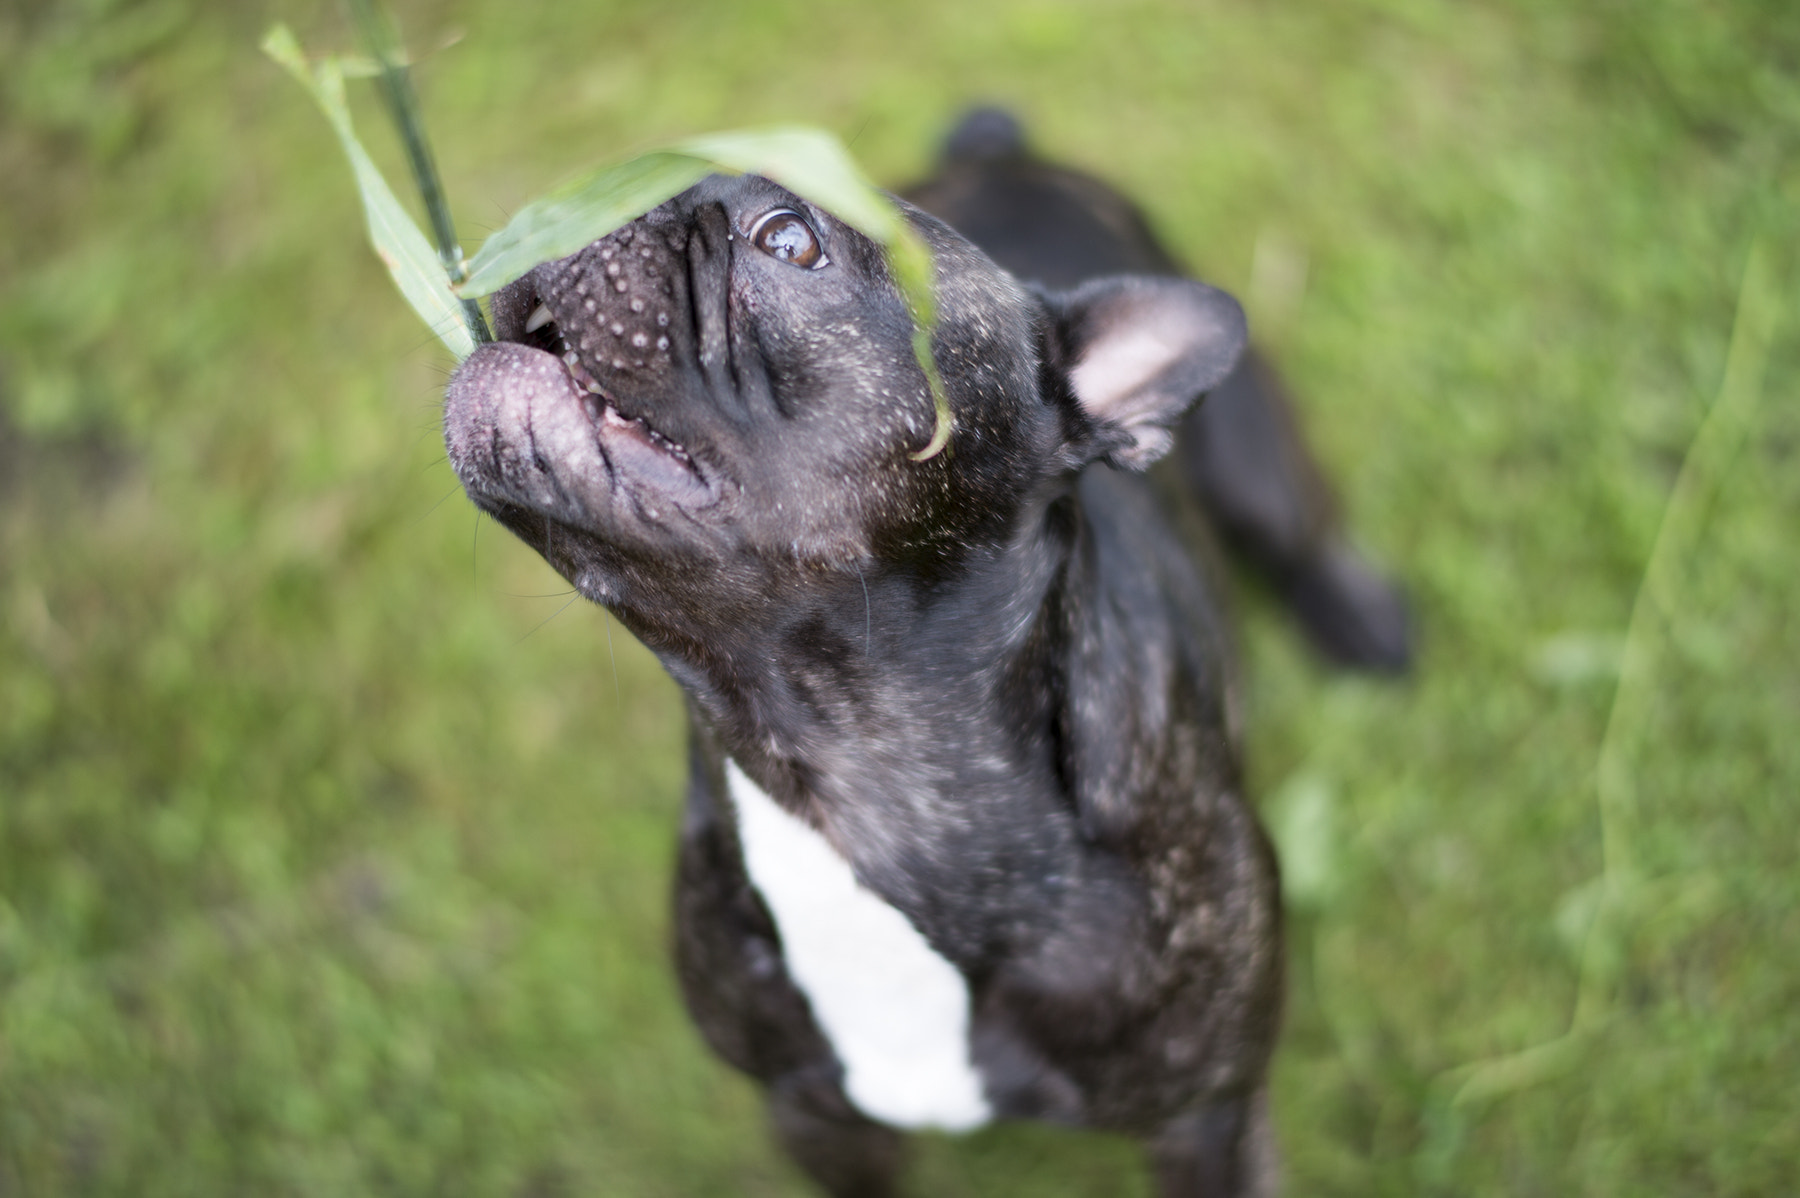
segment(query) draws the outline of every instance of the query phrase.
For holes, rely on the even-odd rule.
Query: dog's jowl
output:
[[[1404,618],[1394,594],[1344,546],[1317,473],[1266,376],[1242,366],[1246,326],[1234,300],[1140,255],[1154,245],[1125,202],[1087,179],[1034,163],[1005,118],[986,113],[958,131],[943,176],[913,193],[993,247],[1016,275],[924,210],[908,212],[936,253],[939,319],[932,346],[955,416],[949,449],[915,461],[933,431],[933,400],[912,351],[910,318],[874,244],[806,201],[759,177],[711,178],[569,258],[542,266],[494,299],[499,342],[479,348],[452,377],[445,420],[451,459],[470,496],[651,647],[685,692],[692,726],[690,786],[675,890],[678,969],[692,1014],[712,1047],[765,1085],[779,1137],[803,1168],[834,1196],[893,1193],[903,1131],[1032,1118],[1126,1131],[1145,1140],[1165,1195],[1264,1194],[1273,1175],[1263,1091],[1282,993],[1275,862],[1241,791],[1227,638],[1216,584],[1182,535],[1214,528],[1265,570],[1327,651],[1361,665],[1396,666],[1405,656]],[[1228,418],[1206,424],[1187,412],[1209,390],[1232,396]],[[1156,483],[1139,473],[1166,453],[1179,470]]]

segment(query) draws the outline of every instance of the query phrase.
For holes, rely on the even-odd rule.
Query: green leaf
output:
[[[813,201],[880,244],[915,322],[914,351],[934,401],[935,427],[929,443],[912,457],[923,461],[945,448],[951,431],[951,410],[929,345],[935,323],[934,269],[931,251],[890,199],[866,178],[839,140],[820,130],[794,126],[703,135],[590,171],[525,206],[475,253],[460,284],[450,285],[429,242],[399,204],[355,136],[342,90],[345,71],[366,71],[363,61],[330,57],[309,68],[291,31],[279,24],[268,33],[262,48],[308,90],[336,131],[355,174],[367,214],[370,238],[406,299],[460,360],[482,340],[463,305],[500,289],[542,263],[567,256],[638,217],[714,172],[760,174]]]
[[[370,241],[401,292],[419,316],[460,361],[473,351],[476,339],[466,322],[461,302],[453,293],[434,248],[405,211],[356,137],[344,94],[344,70],[339,60],[328,57],[309,67],[297,40],[286,26],[277,24],[265,35],[263,52],[287,70],[307,90],[331,124],[352,167],[364,207]]]
[[[502,229],[489,238],[469,264],[469,278],[456,289],[464,296],[489,295],[544,262],[566,256],[642,215],[712,172],[762,174],[823,207],[884,246],[891,246],[906,228],[891,201],[868,181],[835,137],[818,130],[796,127],[779,128],[711,134],[682,141],[581,175],[521,209]]]
[[[926,376],[934,400],[935,426],[931,441],[912,457],[924,461],[948,444],[952,414],[930,350],[929,333],[935,324],[931,251],[887,196],[868,181],[839,140],[822,131],[798,126],[702,135],[583,174],[521,209],[504,228],[490,237],[468,264],[468,277],[455,291],[464,297],[489,295],[544,262],[569,255],[631,221],[713,172],[759,174],[818,204],[884,247],[893,275],[916,321],[915,355]]]
[[[525,274],[536,266],[573,253],[687,189],[712,170],[708,162],[660,150],[594,170],[560,186],[519,210],[505,227],[489,237],[468,264],[468,275],[457,291],[468,298],[488,295]]]
[[[713,134],[678,143],[672,150],[706,160],[721,169],[761,175],[814,202],[883,246],[896,283],[915,318],[914,354],[925,375],[934,401],[935,429],[929,444],[912,455],[914,460],[926,460],[945,448],[953,425],[947,399],[930,347],[930,330],[935,327],[934,266],[930,248],[902,216],[894,201],[869,181],[839,140],[823,131],[802,127],[779,127],[774,129]]]
[[[930,346],[930,332],[936,325],[934,289],[935,269],[931,249],[910,225],[901,220],[896,238],[887,245],[888,262],[913,316],[915,358],[926,375],[934,403],[935,423],[933,436],[925,447],[911,455],[912,460],[923,461],[933,457],[948,444],[953,422],[947,398]]]
[[[710,134],[684,140],[669,149],[706,161],[722,171],[762,175],[803,196],[884,246],[891,245],[906,227],[892,201],[869,181],[838,139],[824,131],[806,127],[790,126]]]

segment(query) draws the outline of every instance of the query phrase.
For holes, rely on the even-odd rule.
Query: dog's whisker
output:
[[[454,485],[427,509],[415,517],[412,523],[421,524],[437,511],[452,496],[461,492],[461,485]]]
[[[872,610],[867,585],[860,562],[856,566],[857,573],[863,594],[865,609],[865,657],[872,657]]]
[[[470,566],[471,570],[470,579],[472,587],[478,584],[479,580],[478,557],[478,541],[481,524],[484,513],[478,508],[475,515],[475,519],[471,535]]]
[[[581,596],[577,594],[570,597],[564,604],[522,636],[514,643],[515,647],[522,644],[529,639],[568,609]]]
[[[603,619],[603,625],[606,633],[609,656],[615,688],[615,695],[619,708],[623,709],[622,693],[612,633],[612,614],[602,607]]]

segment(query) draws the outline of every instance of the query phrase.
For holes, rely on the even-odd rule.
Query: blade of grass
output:
[[[926,376],[934,404],[934,433],[926,446],[910,455],[913,461],[925,461],[947,447],[952,430],[953,418],[930,344],[930,334],[936,323],[934,276],[934,260],[929,248],[911,225],[901,222],[897,237],[886,246],[888,262],[912,314],[914,326],[913,345],[915,358]]]
[[[355,134],[345,97],[341,65],[331,57],[309,66],[294,34],[283,24],[270,29],[262,44],[263,51],[292,75],[315,101],[336,133],[353,172],[363,204],[370,241],[401,292],[422,320],[460,361],[474,351],[475,337],[467,320],[463,301],[453,294],[436,252],[394,195]]]
[[[714,172],[762,174],[814,202],[879,243],[914,321],[913,350],[934,405],[934,428],[926,446],[910,455],[915,461],[927,460],[947,447],[954,421],[930,345],[935,324],[934,269],[931,251],[891,199],[867,180],[840,141],[823,131],[795,126],[704,135],[587,172],[523,208],[468,261],[463,258],[394,32],[370,0],[350,1],[436,234],[439,272],[422,267],[432,248],[393,195],[355,135],[343,93],[345,60],[329,56],[309,68],[294,36],[283,24],[270,29],[262,47],[309,91],[338,134],[361,190],[372,242],[411,305],[460,360],[492,337],[477,301],[545,262],[568,255],[650,210]]]
[[[1763,372],[1782,303],[1765,244],[1760,240],[1751,246],[1742,278],[1721,386],[1690,444],[1666,507],[1631,610],[1621,667],[1597,763],[1596,796],[1602,840],[1601,901],[1588,930],[1580,962],[1576,1000],[1568,1029],[1560,1036],[1516,1052],[1476,1061],[1445,1071],[1437,1084],[1451,1108],[1470,1107],[1534,1085],[1576,1067],[1582,1042],[1604,1025],[1612,1013],[1614,984],[1642,890],[1633,844],[1636,819],[1635,783],[1627,756],[1646,717],[1657,650],[1653,622],[1673,619],[1678,568],[1699,541],[1706,489],[1714,485],[1738,449],[1762,392]]]
[[[540,264],[572,254],[690,187],[713,169],[704,161],[665,151],[655,151],[585,173],[521,208],[503,228],[489,236],[468,264],[468,276],[456,291],[466,297],[488,296]]]
[[[929,345],[935,323],[933,256],[893,201],[865,177],[836,137],[801,126],[707,134],[590,171],[519,210],[507,225],[488,239],[469,263],[467,279],[455,289],[465,297],[490,294],[544,262],[574,253],[715,172],[760,174],[821,206],[883,247],[891,270],[915,321],[914,354],[927,380],[934,407],[934,430],[928,445],[911,455],[915,461],[932,457],[948,444],[953,418]]]
[[[885,247],[899,239],[905,226],[892,202],[865,179],[836,139],[819,130],[784,127],[713,134],[686,140],[586,172],[519,210],[506,226],[488,238],[470,262],[468,277],[456,290],[469,298],[490,294],[544,262],[569,255],[629,222],[711,173],[760,174],[817,203]]]
[[[451,284],[460,283],[468,273],[423,124],[407,68],[400,55],[398,37],[387,14],[378,12],[371,0],[351,0],[350,7],[364,44],[380,68],[375,76],[402,142],[434,234],[441,263]],[[492,340],[484,315],[473,297],[461,300],[465,320],[477,345]]]
[[[724,132],[702,135],[679,142],[670,149],[710,163],[717,169],[764,176],[811,200],[882,245],[891,245],[905,224],[892,201],[869,181],[837,138],[821,130],[799,126],[779,126],[766,129]]]
[[[761,175],[820,205],[882,246],[891,271],[914,318],[913,354],[926,377],[934,407],[934,432],[926,447],[910,455],[915,462],[931,458],[948,444],[953,419],[930,345],[930,334],[936,323],[933,260],[930,249],[906,219],[894,201],[868,180],[839,140],[823,131],[804,127],[778,127],[774,129],[713,134],[690,139],[672,147],[724,169]]]

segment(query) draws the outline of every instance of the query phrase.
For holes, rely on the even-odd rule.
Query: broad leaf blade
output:
[[[571,254],[634,219],[714,172],[761,174],[812,200],[883,245],[891,244],[903,226],[891,202],[866,179],[837,140],[822,131],[798,127],[722,133],[694,138],[583,174],[521,209],[504,228],[490,237],[469,264],[469,278],[456,289],[464,296],[488,295],[542,263]]]
[[[953,418],[930,348],[930,330],[935,326],[934,269],[930,248],[902,216],[894,201],[868,180],[839,140],[820,130],[803,127],[779,127],[773,129],[712,134],[684,141],[671,148],[733,171],[761,175],[810,200],[884,247],[892,271],[915,320],[914,352],[927,379],[934,403],[935,427],[930,443],[913,455],[914,460],[927,460],[946,446]]]
[[[886,247],[894,241],[903,225],[892,202],[866,178],[838,139],[819,129],[793,126],[702,135],[670,146],[672,151],[693,156],[728,172],[763,175],[813,202]]]
[[[925,447],[911,455],[913,460],[922,461],[933,457],[948,444],[953,421],[947,398],[930,346],[930,332],[936,325],[934,259],[930,248],[912,226],[900,220],[897,236],[886,246],[888,262],[914,320],[913,346],[916,360],[926,375],[934,403],[935,421],[933,436]]]
[[[487,296],[542,263],[564,257],[618,228],[683,191],[710,172],[708,163],[682,154],[658,151],[597,169],[570,181],[518,211],[505,227],[488,238],[468,265],[468,276],[457,292],[466,297]]]
[[[331,124],[352,167],[364,207],[369,239],[402,293],[418,315],[460,361],[472,352],[476,341],[465,321],[460,301],[453,293],[435,250],[395,196],[356,137],[344,95],[342,65],[329,57],[310,69],[296,39],[285,25],[276,25],[265,38],[262,48],[306,89]]]
[[[884,247],[891,269],[916,322],[915,355],[926,376],[934,402],[935,428],[929,444],[912,456],[921,461],[944,449],[951,431],[951,412],[929,348],[929,332],[935,323],[933,259],[928,246],[901,216],[894,202],[867,179],[838,140],[822,131],[801,126],[703,135],[584,174],[520,210],[506,226],[488,239],[468,265],[468,277],[455,291],[465,297],[489,295],[544,262],[567,256],[643,214],[715,171],[763,175],[816,203]]]

